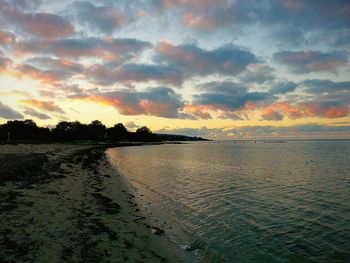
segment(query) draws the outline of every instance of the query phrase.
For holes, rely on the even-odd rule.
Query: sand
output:
[[[186,261],[177,247],[167,242],[163,235],[163,231],[150,223],[139,208],[135,197],[116,170],[111,168],[105,156],[105,149],[113,146],[107,145],[61,144],[40,144],[36,145],[0,145],[0,208],[1,212],[0,223],[0,262],[150,262],[182,262]]]

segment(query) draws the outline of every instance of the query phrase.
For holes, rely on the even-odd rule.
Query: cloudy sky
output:
[[[221,139],[240,138],[350,138],[350,2],[346,0],[121,0],[80,1],[66,0],[0,0],[0,124],[12,119],[32,119],[42,126],[53,125],[62,120],[89,122],[98,119],[109,126],[121,121],[133,130],[140,125],[147,125],[154,131],[202,136]]]

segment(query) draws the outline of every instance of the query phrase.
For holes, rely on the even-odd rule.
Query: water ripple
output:
[[[350,141],[304,142],[306,141],[280,144],[248,143],[237,143],[227,142],[218,144],[200,143],[181,145],[169,145],[142,147],[129,147],[110,150],[108,154],[116,163],[118,167],[152,206],[154,210],[173,226],[175,235],[184,242],[195,240],[204,240],[206,245],[199,260],[205,262],[350,262],[350,172]]]

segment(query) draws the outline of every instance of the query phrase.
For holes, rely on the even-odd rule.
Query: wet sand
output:
[[[7,262],[148,262],[185,262],[177,247],[167,242],[163,236],[163,230],[151,225],[141,212],[134,197],[117,171],[111,168],[105,156],[105,150],[113,145],[47,144],[49,145],[0,145],[0,262]]]

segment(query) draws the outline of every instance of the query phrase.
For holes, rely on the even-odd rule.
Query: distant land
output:
[[[61,121],[53,129],[40,127],[32,120],[26,119],[28,120],[11,120],[4,124],[0,124],[0,143],[19,142],[23,143],[28,142],[43,142],[47,143],[52,142],[80,142],[84,141],[103,142],[118,142],[122,141],[127,142],[153,142],[176,141],[207,141],[207,139],[182,135],[172,134],[160,134],[154,133],[146,126],[139,127],[135,132],[129,131],[127,129],[122,123],[117,123],[112,127],[108,128],[98,120],[93,121],[89,124],[83,124],[78,121],[73,122]]]

